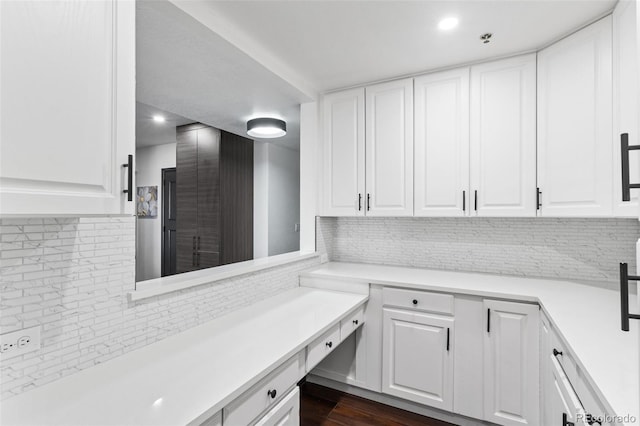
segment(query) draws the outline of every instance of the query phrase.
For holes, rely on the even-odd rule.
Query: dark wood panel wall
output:
[[[252,259],[253,255],[253,141],[245,138],[198,123],[177,127],[176,195],[177,203],[176,239],[177,251],[176,268],[177,272],[184,272]]]

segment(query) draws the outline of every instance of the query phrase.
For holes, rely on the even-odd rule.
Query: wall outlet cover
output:
[[[41,349],[41,326],[36,326],[30,328],[0,335],[0,360],[4,360]]]

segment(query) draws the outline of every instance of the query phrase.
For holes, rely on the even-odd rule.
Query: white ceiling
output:
[[[257,116],[269,116],[283,119],[287,122],[288,132],[285,137],[268,140],[273,143],[299,150],[299,104],[310,100],[310,98],[173,4],[164,0],[136,1],[136,58],[137,101],[147,106],[175,114],[178,118],[189,117],[189,122],[198,121],[240,135],[246,136],[246,121]],[[147,129],[142,129],[141,144],[154,138],[148,122],[138,123]]]
[[[522,0],[372,1],[317,1],[309,0],[287,1],[201,1],[189,0],[192,9],[195,3],[201,3],[200,10],[209,9],[223,36],[255,57],[264,57],[268,51],[274,64],[284,64],[302,80],[321,92],[406,75],[538,49],[601,16],[612,9],[617,0]],[[460,19],[459,27],[449,32],[438,31],[437,24],[441,18],[453,15]],[[490,44],[481,43],[479,36],[487,32],[494,33]]]
[[[176,143],[176,126],[192,123],[196,121],[138,102],[136,104],[136,148],[172,143]],[[157,122],[152,119],[156,114],[165,118],[165,122]]]

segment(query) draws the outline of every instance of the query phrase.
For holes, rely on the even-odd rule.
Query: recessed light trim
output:
[[[152,120],[158,123],[164,123],[166,121],[165,117],[164,117],[160,115],[154,115],[152,118],[154,119]]]
[[[247,122],[247,135],[258,138],[276,138],[286,135],[286,122],[282,120],[274,118],[255,118]]]
[[[441,19],[438,25],[439,30],[447,31],[453,29],[457,27],[459,23],[459,19],[456,17],[448,17]]]

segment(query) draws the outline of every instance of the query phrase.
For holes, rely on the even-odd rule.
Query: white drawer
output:
[[[364,307],[362,307],[348,317],[342,320],[340,326],[340,340],[343,341],[353,332],[364,323]]]
[[[300,407],[299,388],[296,386],[295,388],[257,422],[254,426],[300,426]]]
[[[454,311],[454,299],[453,295],[414,290],[411,290],[385,287],[383,290],[383,304],[387,306],[394,306],[412,309],[429,312],[453,315]]]
[[[336,348],[340,341],[340,324],[337,324],[328,331],[309,345],[307,348],[306,371],[309,372],[323,359]]]
[[[284,364],[224,408],[224,425],[250,425],[259,415],[279,401],[297,382],[301,378],[300,371],[301,354],[297,354]]]
[[[557,352],[559,354],[555,356],[562,367],[569,381],[573,384],[575,384],[577,380],[577,369],[576,364],[571,353],[567,350],[566,346],[562,342],[554,329],[552,329],[551,336],[551,350],[553,355],[554,348]]]

